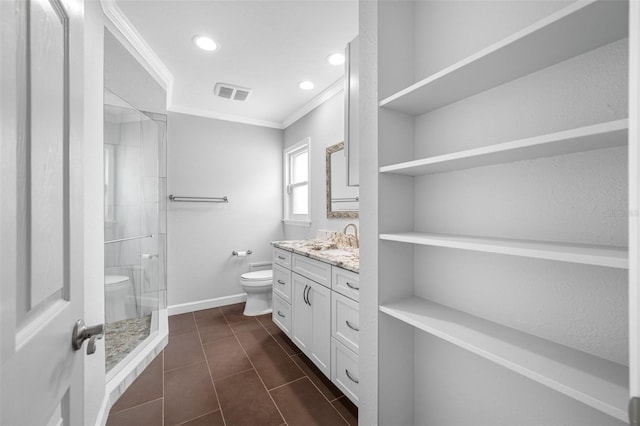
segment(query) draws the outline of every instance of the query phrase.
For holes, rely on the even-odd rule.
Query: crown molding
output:
[[[241,116],[229,114],[219,113],[213,111],[185,106],[177,105],[174,104],[169,106],[166,110],[173,112],[204,117],[233,122],[258,126],[272,128],[281,130],[285,128],[282,123],[270,121],[249,118]]]
[[[341,77],[323,91],[309,102],[302,107],[285,118],[282,124],[283,128],[287,128],[301,118],[340,92],[344,90],[344,77]]]
[[[337,94],[344,89],[344,78],[342,77],[337,80],[306,104],[286,117],[283,122],[268,121],[228,114],[220,113],[203,109],[173,104],[174,76],[148,44],[124,14],[114,0],[99,0],[105,15],[109,21],[145,63],[145,67],[152,75],[167,91],[167,111],[193,115],[210,118],[283,130]]]
[[[148,70],[153,76],[167,91],[167,107],[171,104],[174,81],[174,77],[158,56],[151,48],[118,6],[115,0],[100,0],[101,5],[105,15],[112,24],[146,63]]]

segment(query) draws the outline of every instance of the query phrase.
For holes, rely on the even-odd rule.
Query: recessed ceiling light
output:
[[[310,90],[314,88],[314,84],[310,81],[304,81],[299,84],[300,89],[305,90]]]
[[[345,60],[345,58],[344,54],[340,53],[334,53],[330,55],[329,55],[326,59],[328,63],[335,66],[344,64]]]
[[[214,40],[207,36],[199,35],[198,35],[193,38],[193,42],[200,48],[206,51],[212,51],[217,50],[218,46]]]

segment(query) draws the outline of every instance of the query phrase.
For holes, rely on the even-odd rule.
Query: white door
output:
[[[83,204],[82,181],[83,108],[83,0],[1,0],[0,5],[1,57],[1,94],[0,195],[2,202],[0,217],[0,331],[0,425],[83,424],[83,367],[87,344],[79,351],[72,349],[71,339],[74,323],[83,315]]]
[[[310,289],[309,284],[310,280],[292,272],[292,319],[291,323],[292,337],[293,342],[305,353],[309,355],[311,341],[310,336],[310,315],[309,306],[307,302],[307,293]]]
[[[311,281],[307,297],[310,306],[311,324],[311,339],[310,352],[309,356],[316,365],[327,377],[331,377],[330,361],[331,355],[330,345],[331,309],[331,289]]]

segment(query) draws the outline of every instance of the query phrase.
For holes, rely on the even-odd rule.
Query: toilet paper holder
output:
[[[232,255],[235,256],[242,257],[247,256],[252,254],[252,250],[240,251],[234,251],[236,250],[232,251]]]

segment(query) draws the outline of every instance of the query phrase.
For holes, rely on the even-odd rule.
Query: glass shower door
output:
[[[160,222],[164,217],[160,212],[164,195],[164,178],[160,177],[160,160],[165,158],[161,153],[164,148],[165,122],[153,119],[153,115],[136,110],[108,90],[105,94],[104,149],[104,213],[105,251],[105,336],[106,368],[108,372],[129,355],[158,328],[158,310],[163,308],[164,290],[164,224]]]

